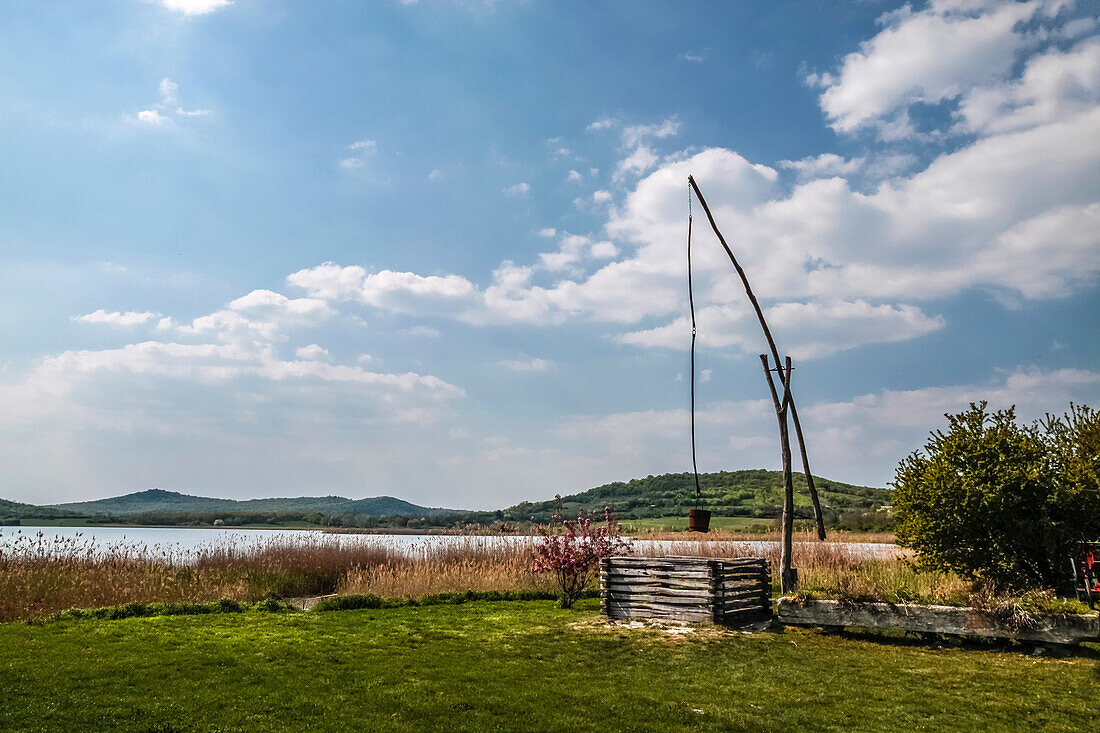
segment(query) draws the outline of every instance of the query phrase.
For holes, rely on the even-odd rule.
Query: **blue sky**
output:
[[[5,3],[0,18],[0,497],[31,502],[66,501],[157,487],[228,497],[315,494],[394,495],[429,505],[488,508],[691,466],[687,428],[686,175],[695,175],[764,302],[781,348],[796,360],[795,385],[815,473],[840,480],[884,486],[898,461],[971,399],[1017,408],[1026,419],[1100,397],[1100,46],[1096,2],[947,0],[926,3],[551,3],[538,0],[300,3],[275,0],[121,0],[95,3]],[[701,469],[777,467],[778,451],[759,361],[763,340],[717,241],[697,220]]]

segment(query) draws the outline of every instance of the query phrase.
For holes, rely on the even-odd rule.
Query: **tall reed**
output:
[[[414,598],[432,594],[467,591],[552,590],[547,579],[530,573],[530,551],[534,538],[467,536],[400,546],[374,535],[322,535],[301,532],[239,543],[220,542],[189,550],[122,542],[102,546],[90,539],[24,535],[0,545],[0,622],[37,617],[61,610],[143,602],[205,602],[223,599],[250,602],[272,596],[287,598],[335,593]],[[986,593],[953,574],[917,572],[902,549],[883,546],[880,552],[836,542],[819,543],[808,534],[796,538],[793,561],[799,572],[801,593],[822,598],[961,604],[989,600],[977,594]],[[675,542],[635,542],[634,552],[645,555],[692,555],[721,558],[764,555],[778,578],[779,551],[775,542],[748,544],[710,537],[686,539],[682,534]]]

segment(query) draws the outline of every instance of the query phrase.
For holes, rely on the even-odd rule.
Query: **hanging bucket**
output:
[[[705,533],[709,532],[709,528],[711,513],[709,510],[695,509],[689,509],[689,531],[692,531]]]

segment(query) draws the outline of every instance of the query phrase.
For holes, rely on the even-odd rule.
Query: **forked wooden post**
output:
[[[792,372],[790,356],[785,359],[785,372],[776,367],[775,371],[783,376],[784,397],[781,401],[774,383],[767,355],[762,353],[760,357],[778,421],[784,482],[784,499],[781,519],[782,531],[781,556],[780,561],[781,570],[780,577],[781,589],[784,594],[793,592],[797,583],[795,573],[792,568],[793,504],[793,485],[791,453],[787,418],[790,401],[790,384]]]

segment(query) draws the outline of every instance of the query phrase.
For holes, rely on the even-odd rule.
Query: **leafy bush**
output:
[[[1096,477],[1100,468],[1100,415],[1090,408],[1073,406],[1064,417],[1051,417],[1030,426],[1017,425],[1013,408],[989,413],[984,401],[957,415],[948,415],[948,432],[934,431],[924,449],[905,458],[896,469],[894,503],[898,544],[915,549],[921,568],[956,572],[966,578],[983,580],[998,588],[1069,588],[1072,581],[1069,558],[1075,555],[1078,542],[1100,537],[1100,491]]]
[[[562,593],[560,603],[563,608],[569,608],[581,595],[591,578],[598,570],[600,560],[616,553],[630,551],[629,543],[621,538],[618,526],[609,508],[605,506],[605,524],[593,531],[590,518],[580,511],[577,520],[565,520],[556,515],[554,519],[561,519],[563,533],[545,531],[532,551],[532,570],[536,573],[552,573]]]

